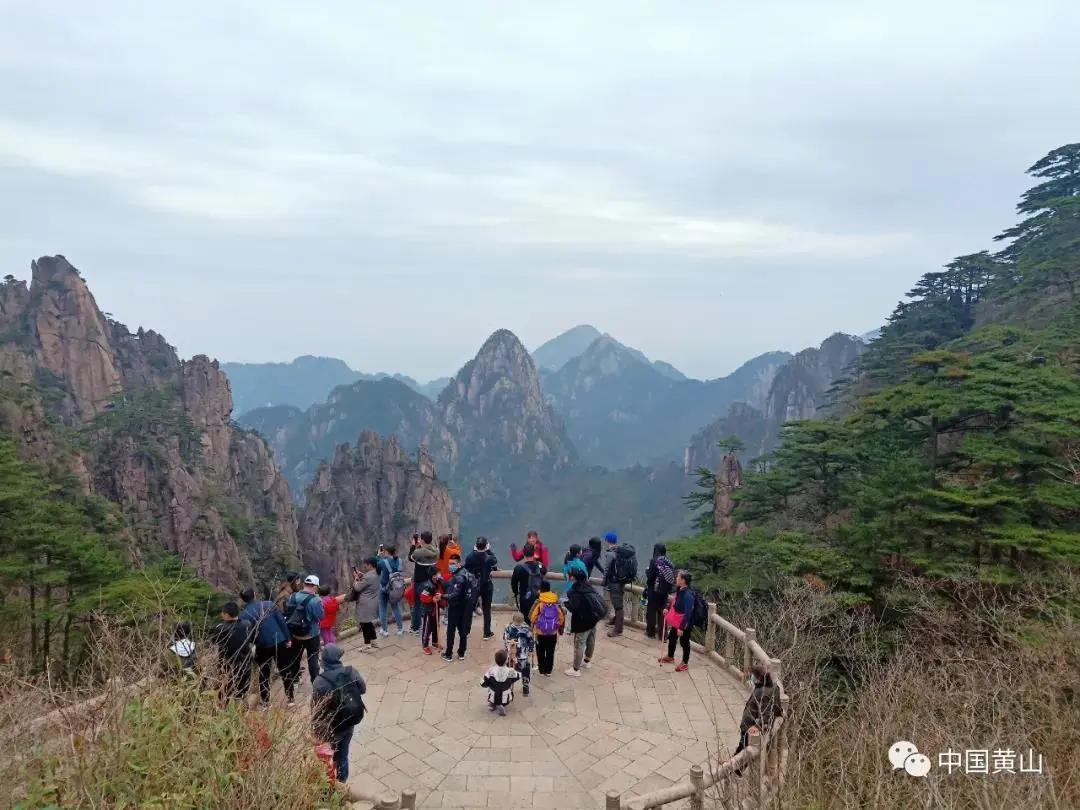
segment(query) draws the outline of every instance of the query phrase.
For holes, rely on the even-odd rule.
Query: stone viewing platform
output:
[[[542,678],[533,667],[531,696],[524,698],[519,685],[505,718],[489,713],[480,681],[492,663],[511,609],[497,605],[493,620],[496,638],[483,642],[481,617],[475,617],[466,660],[449,663],[423,654],[416,635],[381,637],[377,653],[362,653],[357,635],[342,641],[348,664],[358,667],[368,683],[367,715],[353,739],[350,761],[350,793],[363,795],[372,807],[407,807],[414,790],[416,808],[549,808],[555,810],[653,807],[699,807],[691,779],[699,775],[707,785],[737,745],[739,721],[749,692],[730,667],[696,649],[688,672],[676,673],[673,665],[659,665],[660,646],[629,622],[624,636],[611,639],[600,626],[593,665],[577,679],[564,674],[573,652],[570,635],[560,637],[553,675]],[[738,782],[766,785],[773,775],[753,765]],[[756,736],[751,749],[739,759],[749,762],[759,751]],[[549,578],[561,589],[561,574]],[[720,627],[714,615],[712,638]]]

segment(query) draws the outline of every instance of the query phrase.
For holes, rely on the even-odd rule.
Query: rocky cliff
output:
[[[306,494],[306,502],[300,516],[299,530],[306,566],[323,573],[335,588],[343,588],[350,580],[350,569],[364,557],[374,554],[379,543],[396,544],[404,557],[409,537],[416,531],[429,530],[438,535],[458,531],[458,519],[447,487],[437,476],[433,460],[423,446],[414,460],[407,456],[394,435],[384,440],[372,431],[364,431],[355,445],[341,444],[330,461],[320,465]]]
[[[802,350],[776,371],[763,403],[758,407],[741,404],[734,405],[725,415],[694,434],[686,450],[687,469],[706,467],[716,470],[725,454],[716,444],[721,438],[732,435],[742,440],[745,449],[739,453],[745,461],[772,451],[783,424],[790,421],[825,417],[829,403],[829,392],[833,385],[850,373],[855,362],[867,345],[858,338],[836,332],[818,347]]]
[[[5,403],[0,427],[19,435],[27,455],[70,470],[86,490],[117,503],[128,522],[138,556],[163,549],[178,554],[211,583],[231,589],[274,574],[282,565],[295,564],[299,556],[295,520],[287,485],[278,472],[264,440],[231,424],[232,401],[228,381],[215,362],[201,356],[182,362],[162,335],[140,329],[134,333],[102,314],[80,273],[61,255],[34,261],[30,287],[9,277],[0,288],[0,399]]]

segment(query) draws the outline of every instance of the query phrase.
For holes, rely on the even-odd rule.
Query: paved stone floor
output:
[[[372,654],[361,653],[357,637],[344,641],[347,662],[360,670],[368,683],[368,715],[357,731],[351,751],[351,782],[369,794],[411,788],[417,790],[419,808],[544,808],[562,810],[603,808],[606,790],[619,790],[626,798],[686,779],[691,765],[715,761],[720,747],[733,748],[745,696],[735,679],[694,655],[688,673],[674,673],[672,665],[658,665],[658,643],[631,629],[620,639],[608,639],[600,632],[593,666],[576,679],[564,675],[572,648],[568,635],[559,640],[554,674],[549,678],[533,675],[531,697],[523,697],[519,688],[505,718],[490,714],[480,682],[501,642],[482,641],[477,621],[466,660],[446,663],[437,656],[423,656],[416,636],[380,638],[381,649]],[[496,614],[496,626],[499,637],[507,615]]]

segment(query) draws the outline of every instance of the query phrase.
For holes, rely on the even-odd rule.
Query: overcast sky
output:
[[[364,3],[32,3],[0,1],[0,272],[26,278],[31,258],[62,252],[84,273],[103,308],[130,325],[157,328],[185,355],[205,353],[227,360],[285,360],[304,353],[335,355],[364,371],[399,371],[424,379],[454,372],[495,328],[510,327],[531,348],[570,326],[587,322],[695,376],[716,377],[763,350],[803,348],[838,330],[861,332],[878,326],[917,277],[957,255],[992,246],[991,236],[1012,223],[1026,167],[1055,146],[1080,139],[1080,2],[962,2],[870,4],[814,2]]]

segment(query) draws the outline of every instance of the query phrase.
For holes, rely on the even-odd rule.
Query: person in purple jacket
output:
[[[675,669],[676,673],[688,671],[690,652],[690,636],[695,600],[690,586],[692,574],[682,569],[676,576],[676,590],[672,598],[672,603],[665,616],[665,621],[668,627],[668,642],[667,655],[658,659],[660,663],[673,663],[676,644],[680,643],[682,650],[682,661]]]
[[[253,589],[249,588],[242,593],[242,600],[246,604],[239,618],[250,622],[255,629],[255,664],[258,669],[259,695],[262,706],[268,706],[270,699],[270,683],[272,666],[275,662],[279,673],[284,681],[289,659],[289,649],[291,645],[291,637],[281,612],[273,601],[256,601]]]

